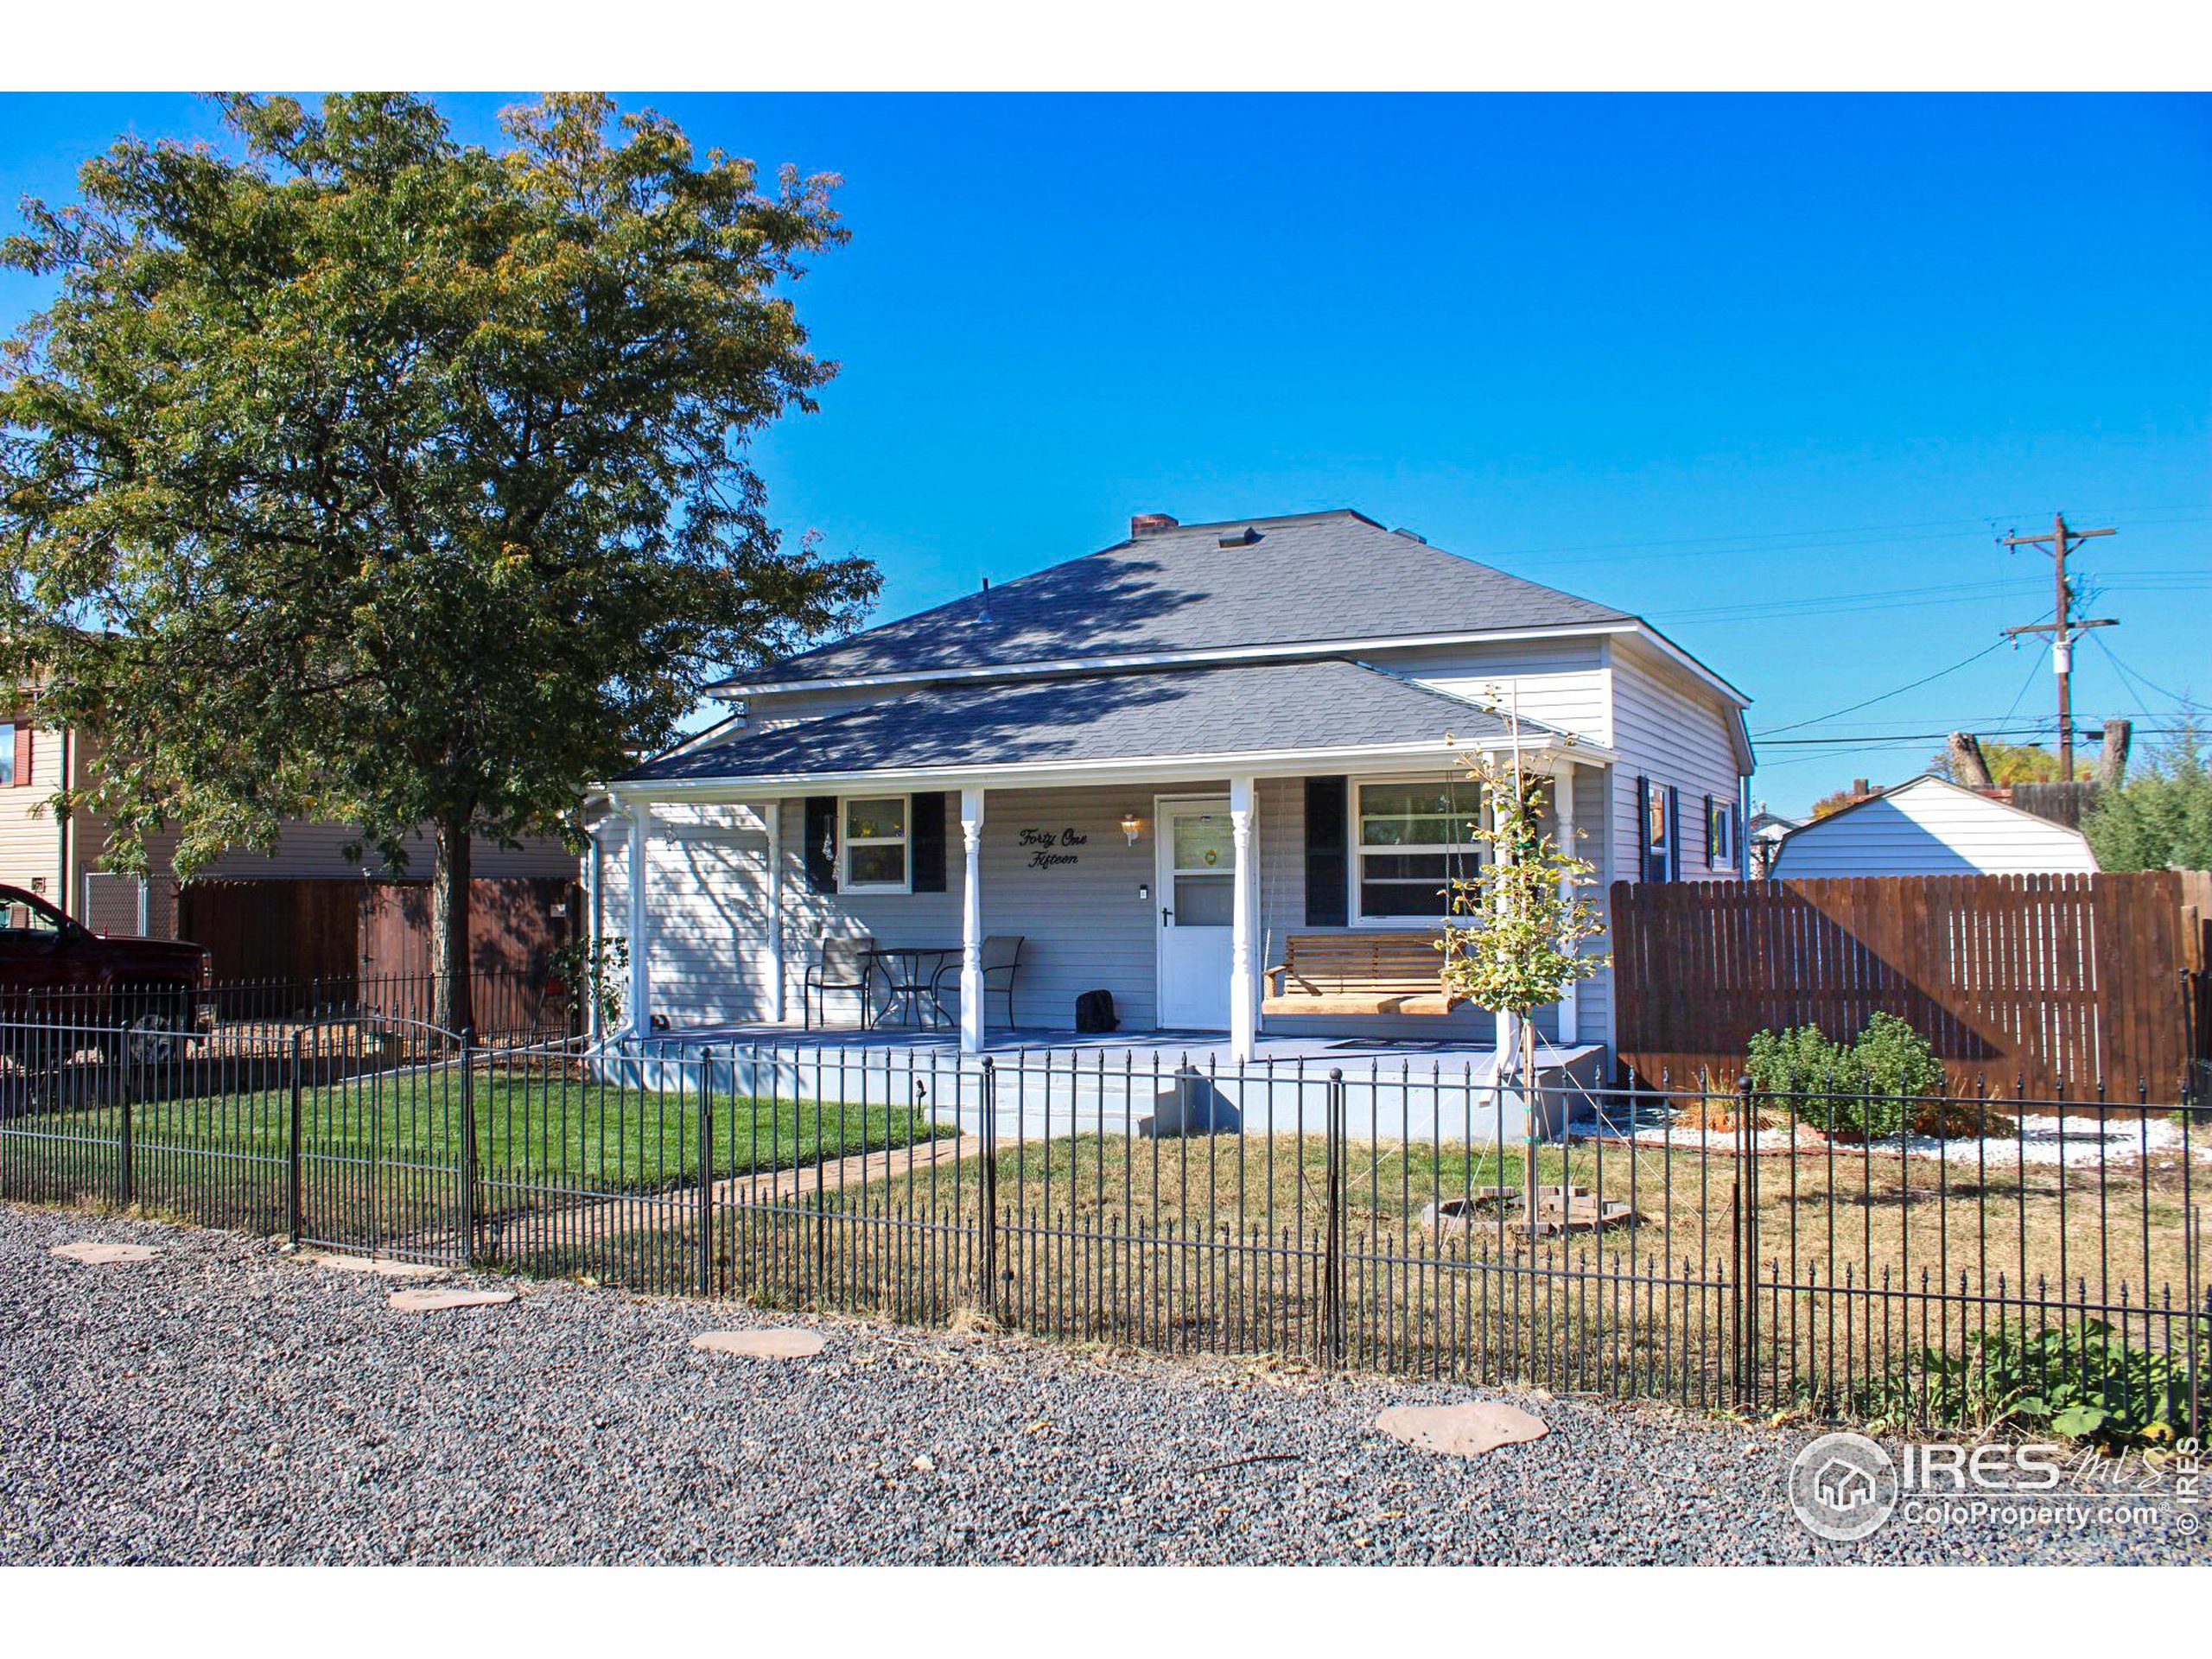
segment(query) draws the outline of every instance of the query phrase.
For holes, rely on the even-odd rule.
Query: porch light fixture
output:
[[[1135,812],[1124,812],[1120,821],[1120,825],[1129,845],[1133,847],[1137,842],[1142,822]]]

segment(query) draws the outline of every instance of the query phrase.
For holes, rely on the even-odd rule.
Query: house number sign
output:
[[[1048,828],[1023,828],[1018,833],[1019,846],[1029,854],[1027,868],[1047,869],[1077,864],[1079,854],[1074,850],[1087,845],[1088,836],[1070,827],[1055,831]]]

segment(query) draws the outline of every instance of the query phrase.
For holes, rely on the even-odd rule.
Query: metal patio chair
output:
[[[802,988],[803,1029],[812,1029],[814,1001],[821,1000],[823,1027],[827,1027],[827,997],[832,991],[856,993],[859,1002],[859,1022],[864,1028],[869,1022],[874,940],[866,935],[855,938],[831,938],[823,940],[818,959],[805,970]]]
[[[1014,988],[1026,936],[988,936],[980,946],[986,1015],[988,995],[1001,995],[1006,1000],[1006,1026],[1014,1027]],[[957,958],[939,969],[931,982],[931,1001],[940,1002],[948,980],[957,992],[960,983],[961,964]]]

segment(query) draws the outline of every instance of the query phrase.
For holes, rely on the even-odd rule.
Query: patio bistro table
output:
[[[869,968],[881,973],[887,993],[886,1001],[870,1024],[880,1028],[902,1010],[907,1018],[899,1022],[918,1026],[951,1023],[952,1015],[936,995],[931,982],[945,960],[960,955],[961,946],[877,946],[868,951]]]

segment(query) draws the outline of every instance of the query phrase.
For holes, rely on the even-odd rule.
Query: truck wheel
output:
[[[174,998],[141,998],[123,1006],[121,1058],[131,1065],[165,1073],[175,1068],[185,1058],[188,1027]]]

